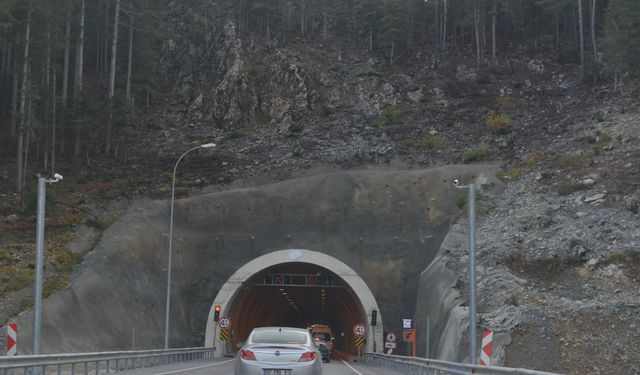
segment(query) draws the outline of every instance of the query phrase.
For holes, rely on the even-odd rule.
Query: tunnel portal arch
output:
[[[235,272],[225,283],[221,288],[210,307],[207,319],[205,333],[205,347],[216,347],[215,355],[220,356],[234,349],[220,340],[219,332],[213,319],[215,306],[221,306],[221,316],[233,315],[234,303],[239,295],[247,286],[247,282],[265,270],[275,266],[285,266],[289,264],[302,263],[325,269],[334,274],[343,281],[358,306],[360,320],[367,325],[365,350],[371,352],[382,349],[383,343],[383,321],[379,306],[373,294],[362,278],[352,269],[348,265],[334,257],[320,252],[303,249],[286,249],[265,254],[250,261]],[[371,328],[371,310],[378,310],[377,325]],[[345,338],[350,340],[353,334],[350,330],[344,332]],[[232,320],[232,327],[239,323]],[[334,336],[340,335],[338,332],[334,332]]]

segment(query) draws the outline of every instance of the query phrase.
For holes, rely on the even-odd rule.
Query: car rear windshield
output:
[[[314,339],[317,339],[325,341],[330,341],[331,339],[331,335],[328,333],[314,333],[313,335]]]
[[[308,336],[305,333],[282,330],[280,331],[271,331],[255,332],[252,337],[253,343],[263,343],[286,344],[306,344]]]

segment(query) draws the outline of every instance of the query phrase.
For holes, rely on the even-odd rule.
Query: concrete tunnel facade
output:
[[[355,347],[352,330],[355,324],[363,323],[371,327],[366,333],[364,350],[371,352],[376,351],[383,345],[383,335],[384,329],[379,307],[373,294],[364,281],[353,269],[337,259],[319,252],[302,249],[289,249],[269,253],[250,261],[233,274],[220,290],[213,301],[207,320],[205,342],[207,346],[215,346],[217,356],[234,351],[238,342],[244,341],[254,326],[275,326],[286,325],[286,321],[297,321],[296,316],[292,319],[282,312],[273,313],[282,303],[264,303],[265,299],[274,298],[279,301],[279,294],[285,293],[291,303],[285,303],[286,310],[291,310],[300,315],[302,326],[309,326],[317,323],[329,325],[335,338],[334,347],[345,353],[351,353]],[[284,284],[264,285],[260,284],[260,273],[275,266],[280,266],[273,271],[287,274],[287,266],[299,272],[309,272],[302,275],[313,275],[316,270],[324,270],[339,280],[333,280],[332,286],[292,286]],[[220,306],[222,316],[228,317],[232,324],[231,329],[236,333],[228,340],[222,341],[217,333],[217,326],[213,319],[215,306]],[[323,296],[334,288],[340,288],[323,302],[321,296],[318,304],[309,303],[309,293],[321,291]],[[301,295],[299,288],[306,288],[303,292],[306,308],[295,302],[300,298],[288,296],[294,294]],[[375,326],[371,326],[371,313],[375,309],[378,313],[379,322]],[[321,311],[316,314],[308,311],[309,304],[313,308],[318,307]],[[257,286],[263,286],[268,288],[258,288],[258,294],[249,291]],[[280,291],[280,293],[268,293],[268,289]]]
[[[347,328],[351,320],[362,319],[371,335],[370,314],[375,307],[379,313],[376,334],[377,351],[383,350],[382,333],[387,332],[401,333],[401,319],[413,316],[416,310],[421,274],[433,261],[452,221],[462,212],[455,202],[467,192],[452,187],[452,180],[473,181],[482,173],[494,174],[494,166],[462,165],[420,170],[369,170],[331,173],[298,178],[267,185],[204,193],[175,201],[173,258],[169,347],[214,346],[211,306],[224,305],[223,314],[229,314],[240,329],[226,347],[230,352],[250,327],[245,321],[267,324],[291,321],[300,326],[324,319],[340,327],[333,334],[353,335]],[[131,202],[126,213],[103,233],[101,240],[71,277],[68,288],[55,293],[44,301],[41,334],[41,351],[45,353],[78,352],[163,347],[164,331],[169,200]],[[272,293],[279,290],[259,285],[262,272],[268,271],[289,273],[332,272],[341,284],[327,293],[327,302],[345,305],[342,310],[349,318],[341,320],[326,314],[314,315],[314,308],[319,309],[317,290],[298,294],[299,302],[309,306],[306,321],[286,312],[284,307],[254,308],[272,317],[248,319],[243,312],[252,308],[253,295],[246,288]],[[31,342],[32,313],[20,314],[21,342]],[[299,250],[301,257],[296,262],[290,259],[291,250]],[[432,333],[436,335],[445,329],[433,322]],[[256,300],[259,305],[274,303],[275,298]],[[368,335],[367,350],[373,350],[373,337]],[[344,351],[354,352],[345,338]],[[19,354],[29,354],[26,344]],[[439,285],[433,285],[431,292],[438,291]],[[335,292],[335,301],[328,296]]]

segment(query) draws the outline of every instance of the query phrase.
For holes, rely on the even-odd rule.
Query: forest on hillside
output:
[[[349,49],[378,57],[389,70],[407,63],[420,51],[429,51],[427,64],[437,69],[462,61],[480,66],[503,64],[509,56],[523,57],[541,51],[552,53],[559,63],[580,65],[585,84],[611,82],[617,89],[640,72],[640,1],[636,0],[164,0],[1,0],[0,5],[0,141],[2,162],[15,165],[15,191],[20,195],[24,191],[26,166],[33,164],[38,171],[52,173],[58,160],[76,161],[96,152],[114,158],[132,138],[139,117],[152,108],[154,98],[172,94],[172,85],[161,71],[163,53],[168,44],[182,37],[198,43],[206,50],[227,21],[233,21],[242,37],[286,47],[290,42],[321,43],[329,48]]]

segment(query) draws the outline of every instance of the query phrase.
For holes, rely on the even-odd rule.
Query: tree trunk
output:
[[[51,99],[52,103],[51,124],[51,139],[50,162],[50,176],[52,176],[55,172],[56,141],[56,87],[57,83],[56,76],[57,73],[55,64],[54,63],[52,74],[52,94]]]
[[[476,0],[474,0],[473,4],[474,24],[475,36],[476,42],[477,64],[478,65],[482,64],[481,63],[481,51],[480,44],[479,23],[479,11],[477,7],[477,3]]]
[[[493,65],[497,64],[496,43],[496,35],[497,13],[497,0],[493,0],[492,17],[492,53]]]
[[[26,118],[25,113],[27,89],[28,72],[29,64],[30,29],[31,17],[31,8],[29,5],[25,35],[25,45],[23,59],[22,81],[21,86],[20,111],[20,124],[18,128],[17,150],[16,171],[17,169],[16,180],[17,183],[16,190],[19,196],[22,197],[24,176],[23,177],[24,169],[23,163],[24,149],[25,122]]]
[[[18,81],[19,81],[17,68],[17,60],[13,59],[15,60],[12,76],[13,81],[12,84],[12,97],[10,127],[10,134],[12,138],[16,137],[17,126],[18,102]]]
[[[76,59],[74,85],[74,106],[76,113],[74,144],[74,156],[78,159],[80,152],[80,146],[81,112],[80,103],[82,99],[83,77],[83,65],[84,61],[83,57],[84,43],[85,8],[85,0],[81,0],[81,9],[79,31],[76,49]]]
[[[327,32],[327,14],[326,9],[323,14],[323,42],[326,42]]]
[[[434,10],[435,15],[434,28],[434,45],[433,50],[436,51],[435,56],[436,54],[436,59],[439,60],[439,51],[441,50],[440,45],[440,31],[439,8],[439,0],[436,0],[434,5],[435,11]]]
[[[108,62],[109,34],[110,36],[109,29],[109,19],[110,1],[106,1],[105,8],[105,27],[102,60],[101,64],[102,66],[101,72],[99,76],[100,78],[100,86],[102,89],[106,89],[105,81],[107,74],[107,70],[109,66]]]
[[[64,59],[63,66],[62,99],[62,104],[63,108],[66,108],[68,103],[68,86],[69,66],[70,44],[71,22],[71,14],[69,13],[67,17],[65,36]]]
[[[447,43],[447,0],[443,0],[443,11],[442,32],[442,60],[444,60],[445,59],[447,50],[446,51]]]
[[[591,13],[591,34],[593,50],[593,66],[592,70],[593,76],[593,83],[595,84],[597,80],[597,72],[598,56],[596,40],[596,31],[595,27],[596,15],[596,0],[592,0]]]
[[[556,13],[556,53],[560,52],[560,15]]]
[[[584,75],[584,40],[583,21],[582,0],[578,0],[578,8],[579,28],[580,60],[581,73],[583,77]]]
[[[394,51],[395,43],[392,39],[391,45],[390,56],[390,66],[393,66],[394,56]]]
[[[127,71],[126,88],[126,100],[129,105],[131,98],[131,86],[132,66],[132,62],[133,40],[133,29],[134,19],[132,15],[130,15],[129,40]]]
[[[204,25],[205,45],[205,51],[207,51],[209,46],[209,35],[208,28],[209,30],[208,21],[208,12],[207,1],[209,0],[203,0],[204,14]],[[130,18],[133,23],[133,17],[134,16],[130,15]],[[136,2],[132,2],[131,4],[132,8]]]
[[[301,7],[301,37],[304,37],[305,33],[305,0],[302,0]]]
[[[23,171],[21,185],[24,187],[26,184],[26,178],[28,165],[29,151],[30,138],[31,134],[32,116],[33,111],[32,106],[32,94],[31,89],[28,94],[28,102],[26,110],[28,114],[27,117],[25,130],[24,151],[24,155],[21,167],[22,171]],[[23,206],[24,198],[24,194],[20,194],[19,198],[20,204],[20,208],[24,207]],[[28,73],[30,70],[30,65],[27,69]]]
[[[101,55],[101,30],[99,26],[99,22],[96,22],[96,43],[95,74],[100,77],[102,56]],[[98,14],[96,19],[99,20],[101,19],[102,5],[102,0],[98,1]]]
[[[266,17],[266,35],[268,43],[271,44],[270,29],[270,19],[269,10],[267,10]]]
[[[12,77],[11,63],[12,45],[8,43],[8,46],[3,49],[2,64],[2,69],[0,70],[1,76],[0,81],[3,87],[9,87]],[[10,112],[10,92],[5,92],[1,93],[2,97],[2,108],[0,108],[0,111],[5,112]]]
[[[48,171],[48,165],[47,138],[49,133],[50,115],[50,99],[49,94],[51,79],[50,80],[51,64],[50,32],[50,24],[47,22],[46,44],[47,43],[45,60],[44,83],[44,101],[43,120],[44,128],[40,131],[41,137],[41,141],[43,145],[44,166],[44,170]]]
[[[119,18],[120,0],[116,0],[114,20],[111,56],[111,67],[108,98],[109,102],[109,120],[107,124],[105,135],[105,154],[109,154],[111,149],[112,128],[113,114],[113,103],[115,91],[116,58],[117,54],[117,47],[119,23],[118,25]]]

